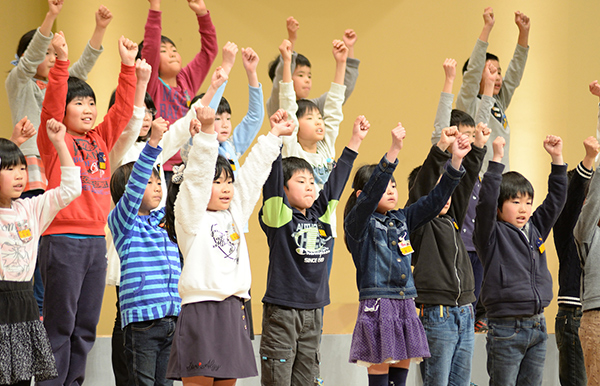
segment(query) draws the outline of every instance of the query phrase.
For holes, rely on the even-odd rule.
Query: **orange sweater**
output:
[[[64,137],[76,166],[81,166],[82,194],[66,208],[60,211],[43,235],[72,233],[71,234],[104,236],[111,199],[109,185],[111,173],[108,154],[132,116],[136,81],[135,67],[122,64],[116,95],[116,102],[109,110],[103,121],[84,136],[74,136],[68,133]],[[56,60],[56,65],[50,70],[48,85],[43,105],[37,142],[48,179],[48,189],[59,186],[61,178],[60,163],[55,149],[48,137],[46,130],[46,121],[51,118],[62,122],[65,116],[69,61]],[[100,165],[103,157],[105,166]]]

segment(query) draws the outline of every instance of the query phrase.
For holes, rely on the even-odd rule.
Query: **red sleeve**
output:
[[[149,10],[147,21],[145,25],[145,30],[142,51],[142,58],[146,59],[146,62],[152,66],[152,73],[146,90],[157,104],[160,83],[159,78],[160,53],[162,28],[161,25],[161,18],[162,12],[160,11]]]
[[[133,115],[133,111],[136,83],[135,66],[129,66],[121,63],[121,70],[117,87],[115,103],[108,111],[102,123],[96,127],[97,133],[106,141],[108,153],[112,149],[117,140]]]
[[[199,32],[201,36],[201,51],[195,56],[193,60],[184,67],[177,76],[177,82],[179,86],[188,91],[190,97],[196,95],[206,76],[212,65],[212,64],[218,53],[218,48],[216,32],[209,13],[203,16],[197,16],[199,27]]]
[[[46,123],[48,119],[53,118],[62,123],[65,113],[65,107],[68,88],[68,82],[69,74],[68,70],[70,63],[69,61],[56,60],[54,67],[50,70],[48,78],[48,84],[42,106],[41,121],[38,131],[37,140],[37,145],[43,162],[47,171],[53,170],[53,163],[58,161],[58,157],[56,151],[47,134],[46,127]]]

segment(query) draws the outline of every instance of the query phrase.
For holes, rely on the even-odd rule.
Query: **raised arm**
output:
[[[10,139],[15,144],[20,147],[23,143],[34,136],[37,132],[34,126],[29,120],[27,116],[25,116],[15,125]]]
[[[444,62],[443,65],[445,76],[444,85],[440,97],[434,123],[434,128],[431,139],[433,146],[439,141],[442,130],[450,125],[452,106],[454,96],[452,93],[452,88],[456,73],[456,60],[447,58]]]
[[[589,244],[591,241],[600,221],[600,173],[594,173],[589,186],[589,191],[577,222],[573,232],[575,238],[580,246],[580,247],[584,244]]]
[[[70,75],[79,78],[83,80],[87,80],[87,75],[93,68],[98,58],[103,51],[102,41],[106,30],[113,17],[113,16],[109,9],[102,5],[101,5],[95,14],[96,27],[92,36],[85,48],[80,58],[73,65],[69,70]]]

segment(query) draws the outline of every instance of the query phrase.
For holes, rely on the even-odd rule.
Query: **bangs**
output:
[[[4,138],[0,138],[0,169],[7,169],[7,168],[19,165],[27,165],[26,160],[23,154],[19,148],[16,144],[9,140]]]

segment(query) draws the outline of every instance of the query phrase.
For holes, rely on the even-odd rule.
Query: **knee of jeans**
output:
[[[280,384],[285,384],[289,383],[293,362],[293,353],[291,348],[280,348],[260,347],[261,366],[261,370],[262,383],[271,385]]]

